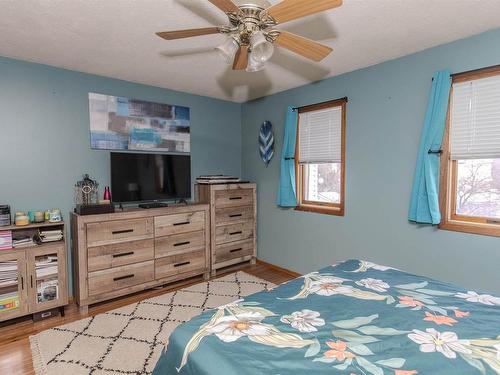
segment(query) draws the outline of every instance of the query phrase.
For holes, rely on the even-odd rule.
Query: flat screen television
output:
[[[191,198],[191,168],[189,155],[155,154],[121,153],[111,153],[111,180],[112,200],[117,203],[140,202],[150,202]]]

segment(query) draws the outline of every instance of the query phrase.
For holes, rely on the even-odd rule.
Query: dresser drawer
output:
[[[249,239],[252,239],[254,236],[254,221],[249,221],[249,222],[230,225],[218,226],[215,230],[215,240],[216,244],[220,244]]]
[[[89,272],[111,268],[129,264],[142,262],[154,259],[154,239],[147,239],[100,246],[88,248],[88,270]]]
[[[206,269],[205,250],[197,251],[179,255],[170,256],[158,259],[155,260],[155,278],[160,279],[191,271],[198,270],[202,272]]]
[[[230,190],[219,190],[215,191],[215,207],[218,208],[232,207],[241,206],[253,205],[253,189],[232,189]]]
[[[249,240],[234,242],[230,243],[216,246],[215,255],[215,262],[218,263],[224,262],[229,260],[246,256],[254,255],[254,239]]]
[[[243,207],[221,208],[215,210],[215,225],[226,225],[246,222],[253,221],[254,217],[254,206],[241,206]]]
[[[164,237],[155,238],[155,258],[159,258],[167,256],[175,255],[197,250],[205,250],[205,231],[198,231],[196,232],[183,233]]]
[[[155,235],[156,237],[203,230],[205,229],[205,211],[196,211],[198,212],[185,213],[161,216],[155,217]]]
[[[87,240],[87,247],[91,247],[140,239],[153,238],[153,219],[149,218],[143,218],[137,219],[120,220],[87,224],[86,228]]]
[[[105,270],[89,273],[88,282],[89,295],[96,295],[148,282],[154,280],[154,260],[143,262]]]

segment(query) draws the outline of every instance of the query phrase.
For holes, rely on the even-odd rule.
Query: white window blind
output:
[[[328,163],[341,162],[342,130],[342,106],[318,110],[299,114],[299,163]]]
[[[500,158],[500,75],[476,80],[453,84],[453,96],[451,120],[451,159],[477,159]]]

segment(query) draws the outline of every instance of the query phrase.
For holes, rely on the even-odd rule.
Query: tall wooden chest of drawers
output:
[[[149,288],[203,274],[208,279],[210,268],[210,220],[209,207],[206,203],[145,210],[136,209],[115,213],[83,216],[72,214],[72,248],[74,271],[75,296],[79,305],[85,309],[88,305]]]
[[[247,261],[255,263],[256,257],[256,185],[251,183],[227,184],[208,185],[200,184],[196,185],[197,201],[210,204],[211,239],[211,265],[212,275],[215,275],[217,269]]]

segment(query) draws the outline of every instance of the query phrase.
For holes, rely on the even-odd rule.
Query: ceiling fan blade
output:
[[[333,50],[333,49],[327,46],[304,37],[291,33],[284,31],[280,31],[280,35],[278,37],[275,42],[278,46],[285,48],[291,51],[307,58],[318,62],[322,60],[328,56]]]
[[[279,24],[310,15],[338,7],[342,5],[343,0],[283,0],[282,2],[268,8],[267,13],[276,20]]]
[[[245,45],[242,45],[236,53],[233,65],[233,70],[243,70],[247,68],[248,64],[248,60],[249,54],[248,52],[249,46]]]
[[[220,31],[218,27],[207,27],[209,28],[204,28],[190,29],[173,31],[163,32],[158,32],[155,34],[164,39],[168,40],[172,40],[192,37],[219,33]]]
[[[239,10],[238,6],[237,6],[230,0],[210,0],[208,1],[226,13],[233,12],[238,12]]]

